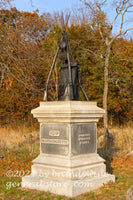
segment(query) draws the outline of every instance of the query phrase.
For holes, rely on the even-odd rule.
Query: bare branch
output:
[[[122,33],[121,30],[115,37],[114,36],[110,42],[110,44],[117,38],[120,36],[123,36],[124,35],[129,31],[133,30],[133,27],[132,27],[128,29],[125,29],[127,30]]]
[[[121,34],[124,35],[125,35],[128,31],[133,30],[133,27],[128,29],[123,33]]]
[[[116,9],[117,14],[111,23],[111,27],[113,24],[117,19],[120,14],[119,11],[118,13]]]

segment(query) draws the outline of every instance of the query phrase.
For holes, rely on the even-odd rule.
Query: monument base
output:
[[[40,102],[40,106],[32,111],[33,115],[37,118],[40,123],[40,155],[34,160],[31,169],[31,175],[22,178],[22,187],[31,189],[35,189],[47,192],[50,192],[61,195],[65,195],[69,197],[74,197],[83,193],[85,193],[98,188],[110,181],[115,181],[115,176],[106,173],[106,167],[104,163],[104,159],[100,157],[97,153],[97,127],[96,123],[98,122],[99,118],[103,116],[104,110],[96,106],[96,102],[82,101],[59,101],[55,102]]]
[[[91,191],[100,187],[104,184],[106,184],[110,181],[114,182],[115,180],[115,176],[110,174],[106,173],[106,167],[104,163],[104,160],[96,153],[92,154],[79,156],[69,159],[64,158],[66,157],[59,157],[48,155],[39,155],[33,162],[31,175],[23,177],[22,180],[22,187],[32,189],[36,189],[41,191],[50,192],[60,195],[64,195],[71,198],[81,194],[84,193]]]

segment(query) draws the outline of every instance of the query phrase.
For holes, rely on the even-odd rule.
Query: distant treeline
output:
[[[26,12],[20,12],[15,7],[10,10],[0,10],[0,123],[4,124],[13,122],[19,120],[24,121],[31,120],[30,110],[37,107],[39,102],[43,100],[45,84],[61,36],[60,20],[58,15],[52,16],[47,13],[40,16],[35,12],[34,13]],[[104,71],[104,60],[105,46],[101,39],[99,32],[96,27],[92,26],[92,22],[84,23],[76,23],[73,17],[73,23],[67,27],[68,36],[72,51],[76,61],[80,64],[81,72],[80,72],[82,83],[90,101],[98,101],[98,106],[102,107]],[[119,38],[114,41],[111,51],[111,54],[109,66],[109,85],[108,106],[109,122],[115,125],[125,124],[133,119],[133,41]],[[49,88],[49,100],[57,100],[57,88],[60,69],[60,61],[58,60],[51,78]],[[79,99],[84,100],[84,98],[81,91]]]

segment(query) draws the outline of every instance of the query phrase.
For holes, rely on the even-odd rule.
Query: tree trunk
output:
[[[104,77],[104,86],[103,101],[103,107],[105,111],[104,118],[104,133],[106,139],[108,136],[108,116],[107,105],[108,89],[108,71],[109,61],[111,46],[109,43],[107,46],[105,61]]]
[[[0,89],[1,89],[5,78],[6,68],[5,66],[1,66],[0,75],[1,73],[0,84]],[[4,64],[3,63],[3,65],[4,65]]]

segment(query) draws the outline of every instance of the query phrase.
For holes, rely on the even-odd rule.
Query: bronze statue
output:
[[[64,18],[62,13],[62,35],[57,51],[55,56],[53,62],[48,78],[46,84],[46,89],[44,95],[44,101],[47,101],[48,99],[48,86],[52,71],[55,65],[56,60],[59,54],[59,57],[61,61],[61,68],[59,81],[58,88],[58,100],[79,100],[79,85],[87,101],[88,99],[88,98],[81,84],[80,78],[79,75],[79,64],[75,62],[75,60],[72,54],[72,53],[68,40],[66,29],[70,15],[67,17],[66,24],[64,22]],[[70,61],[69,53],[70,51],[73,62],[71,64]],[[60,52],[60,54],[58,53]]]

